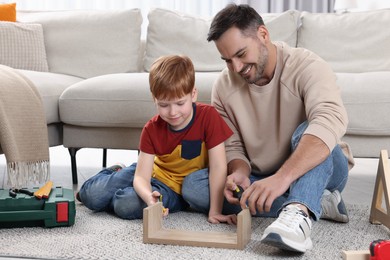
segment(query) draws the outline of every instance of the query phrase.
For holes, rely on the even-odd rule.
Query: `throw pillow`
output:
[[[152,64],[159,56],[173,54],[181,54],[186,55],[191,58],[196,71],[219,71],[225,67],[225,64],[221,58],[219,53],[213,42],[207,42],[207,36],[211,20],[189,15],[179,12],[159,8],[155,8],[150,11],[148,15],[149,22],[147,31],[146,50],[144,61],[146,71],[149,71]]]
[[[53,11],[18,11],[18,21],[25,23],[43,24],[44,32],[45,46],[47,54],[48,64],[50,64],[50,72],[65,74],[85,78],[114,73],[136,72],[140,70],[139,60],[141,59],[140,46],[141,48],[141,31],[142,17],[140,9],[125,9],[121,10],[75,10]]]
[[[351,73],[381,71],[390,71],[390,52],[388,47],[390,46],[390,31],[388,27],[390,23],[390,11],[387,9],[370,11],[345,13],[340,14],[336,13],[323,14],[315,13],[303,12],[301,18],[302,24],[299,30],[298,39],[298,47],[302,47],[310,50],[314,52],[330,63],[334,71],[339,72]]]
[[[0,22],[0,64],[6,65],[17,69],[21,69],[48,72],[48,67],[44,42],[42,25],[38,24],[28,24],[8,22]]]
[[[0,4],[0,21],[3,21],[16,22],[16,3],[11,3],[7,4]]]

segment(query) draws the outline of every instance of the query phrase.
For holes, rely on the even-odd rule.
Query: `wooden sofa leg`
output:
[[[77,172],[76,155],[77,151],[81,148],[68,148],[69,153],[71,158],[71,164],[72,178],[73,184],[77,184],[78,182]]]

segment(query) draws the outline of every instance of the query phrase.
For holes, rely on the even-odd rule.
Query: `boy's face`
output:
[[[169,124],[173,130],[180,130],[184,128],[188,125],[192,118],[193,112],[192,103],[196,102],[197,96],[197,92],[195,87],[192,92],[182,97],[177,99],[167,100],[163,100],[155,99],[156,106],[159,114],[161,118]]]

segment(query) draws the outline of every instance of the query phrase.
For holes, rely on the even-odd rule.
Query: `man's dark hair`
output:
[[[259,26],[264,25],[262,17],[253,8],[248,5],[237,5],[233,3],[228,5],[223,9],[217,13],[212,22],[209,31],[207,41],[215,41],[219,39],[221,35],[233,26],[238,28],[245,35],[250,35],[257,30]]]

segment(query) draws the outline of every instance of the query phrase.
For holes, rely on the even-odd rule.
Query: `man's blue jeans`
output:
[[[348,163],[347,158],[343,153],[338,144],[327,159],[316,167],[311,170],[294,182],[286,193],[275,200],[271,208],[270,212],[259,213],[255,216],[264,217],[277,217],[281,209],[288,204],[296,202],[305,205],[313,215],[314,219],[317,220],[321,217],[321,201],[324,190],[326,189],[330,191],[338,190],[341,192],[345,187],[348,177]],[[190,191],[186,190],[186,194],[190,194],[192,198],[186,198],[190,201],[197,201],[199,211],[203,209],[203,211],[209,208],[209,196],[208,176],[201,172],[196,172],[187,177],[185,187],[183,185],[183,190],[186,188],[197,187],[196,190]],[[297,146],[301,137],[307,127],[307,122],[304,122],[297,128],[292,137],[291,142],[293,151]],[[225,199],[224,210],[223,214],[238,214],[241,210],[240,205],[235,205],[229,204]],[[251,183],[269,176],[260,176],[250,175],[250,179]]]
[[[108,168],[101,171],[96,175],[87,180],[82,186],[79,192],[79,195],[84,205],[90,209],[96,211],[106,211],[113,212],[121,218],[128,219],[139,219],[143,217],[143,209],[148,205],[138,196],[133,187],[133,183],[136,166],[136,162],[130,166],[117,171]],[[185,191],[182,196],[176,193],[163,183],[156,179],[152,178],[151,181],[152,190],[157,190],[161,193],[164,207],[169,208],[169,212],[171,213],[187,209],[191,205],[195,210],[197,207],[197,199],[194,203],[190,202],[188,204],[185,199]],[[193,173],[202,176],[208,176],[208,169],[203,169]],[[193,189],[197,190],[197,183],[190,189],[184,189],[191,193]],[[208,208],[203,210],[202,207],[202,212],[208,213]],[[208,207],[209,204],[201,206]]]

